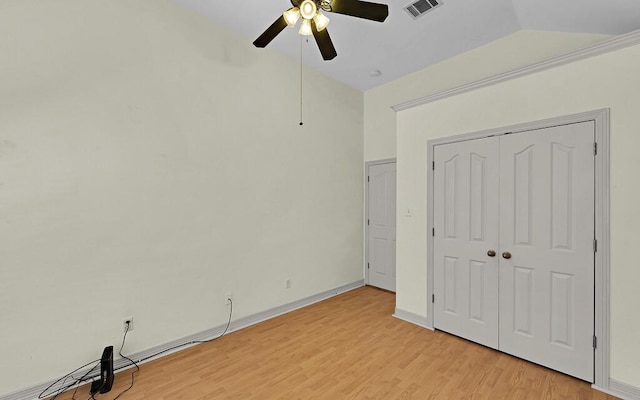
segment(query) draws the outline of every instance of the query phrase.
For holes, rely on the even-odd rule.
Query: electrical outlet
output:
[[[232,293],[226,293],[224,298],[225,304],[225,305],[229,305],[231,304],[233,300],[233,296]]]
[[[130,316],[123,319],[123,328],[124,332],[132,331],[134,328],[133,322],[133,318],[134,317]]]

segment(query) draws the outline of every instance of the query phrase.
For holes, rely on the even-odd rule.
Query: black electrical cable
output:
[[[122,369],[132,365],[134,365],[136,369],[132,372],[131,377],[131,383],[128,388],[125,389],[116,396],[113,400],[119,399],[122,395],[130,390],[134,386],[135,382],[135,375],[140,369],[139,365],[134,361],[128,357],[122,354],[123,349],[125,344],[127,335],[130,329],[130,325],[131,324],[127,323],[125,332],[123,336],[123,340],[118,354],[123,358],[129,361],[131,364],[117,368]],[[89,400],[96,400],[95,394],[99,393],[101,387],[94,392],[90,394]]]
[[[114,399],[115,400],[119,399],[123,394],[127,392],[134,386],[135,382],[135,375],[140,369],[139,365],[134,361],[128,357],[122,354],[122,351],[124,347],[127,334],[129,330],[131,324],[127,324],[127,328],[123,337],[123,341],[119,351],[119,355],[123,358],[126,359],[132,363],[135,367],[136,368],[134,372],[132,372],[131,377],[131,382],[130,386],[117,395]]]
[[[95,360],[80,367],[58,379],[42,391],[38,397],[39,400],[54,395],[50,400],[54,400],[62,393],[68,390],[75,385],[79,385],[86,380],[87,376],[99,365],[101,360]],[[130,329],[128,324],[123,337],[123,341],[119,353],[121,357],[128,360],[131,364],[117,368],[113,371],[116,372],[127,367],[133,365],[137,368],[132,374],[132,380],[130,386],[117,395],[113,400],[117,400],[121,396],[132,388],[135,382],[135,374],[140,370],[139,363],[158,356],[167,352],[186,346],[194,344],[208,343],[219,339],[227,333],[232,319],[233,311],[233,302],[229,298],[230,308],[228,321],[224,330],[219,336],[206,340],[195,340],[183,344],[177,345],[150,355],[140,359],[137,362],[122,354],[126,339],[127,334]],[[62,387],[66,380],[78,371],[92,364],[97,363],[80,378],[76,378],[74,382],[66,386],[55,390],[45,395],[52,387],[63,380]],[[78,387],[77,386],[71,399],[74,400]],[[96,400],[93,393],[88,400]]]
[[[230,309],[228,321],[224,330],[220,335],[214,338],[206,340],[192,341],[166,349],[143,358],[139,359],[137,363],[130,358],[122,354],[122,350],[124,346],[125,341],[129,328],[128,324],[123,338],[123,342],[119,352],[120,356],[130,361],[134,366],[135,364],[136,369],[132,374],[132,378],[130,386],[126,389],[117,395],[113,400],[119,399],[122,395],[128,391],[134,386],[135,380],[135,375],[140,369],[138,363],[144,361],[162,354],[175,349],[193,344],[209,343],[220,338],[225,335],[229,328],[231,322],[233,310],[233,303],[231,299],[229,299]],[[93,396],[88,400],[96,400]],[[126,367],[121,367],[117,369],[120,370]]]
[[[233,310],[233,303],[231,299],[228,299],[230,304],[230,309],[228,321],[226,326],[223,332],[218,336],[212,339],[204,340],[191,341],[183,344],[177,345],[161,351],[145,357],[138,360],[138,362],[141,362],[157,356],[163,354],[172,350],[193,344],[208,343],[219,339],[226,334],[230,326]]]
[[[226,326],[223,332],[217,337],[210,339],[202,341],[196,341],[190,342],[195,344],[200,343],[208,343],[218,339],[225,335],[229,329],[232,317],[233,309],[233,303],[231,298],[227,298],[230,304],[230,309],[228,321]]]
[[[101,360],[99,359],[90,362],[84,365],[65,375],[54,382],[42,391],[38,397],[38,399],[43,399],[50,396],[54,396],[49,400],[54,400],[60,394],[69,389],[75,385],[81,383],[83,378],[84,378],[99,365]],[[73,374],[86,367],[94,363],[96,364],[88,372],[84,374],[82,378],[77,378],[74,383],[67,385],[69,386],[62,387],[69,377],[73,377]],[[52,393],[47,393],[50,389],[61,381],[62,381],[61,387],[51,392]]]
[[[91,369],[86,372],[82,377],[77,380],[78,385],[76,385],[76,387],[72,396],[72,400],[76,400],[76,398],[75,397],[80,386],[79,384],[83,382],[86,378],[93,370],[97,368],[98,364],[99,365],[101,364],[99,363]]]

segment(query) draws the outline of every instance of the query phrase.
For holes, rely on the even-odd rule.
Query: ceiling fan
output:
[[[261,48],[265,47],[287,26],[294,27],[299,19],[302,18],[299,34],[307,36],[313,35],[324,60],[330,60],[336,57],[337,53],[327,30],[329,19],[321,11],[330,12],[352,16],[379,22],[383,22],[388,17],[388,5],[356,0],[290,0],[293,6],[289,9],[259,36],[253,43],[257,47]]]

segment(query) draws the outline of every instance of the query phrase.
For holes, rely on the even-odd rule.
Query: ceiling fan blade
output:
[[[337,56],[337,53],[331,39],[329,34],[326,28],[321,31],[317,30],[315,22],[312,21],[312,29],[313,35],[319,48],[324,60],[326,61],[331,60]]]
[[[267,46],[287,25],[286,21],[282,15],[253,42],[254,46],[259,48],[263,48]]]
[[[331,12],[352,16],[375,21],[382,22],[388,17],[388,6],[384,4],[380,4],[356,0],[333,0],[331,3]]]

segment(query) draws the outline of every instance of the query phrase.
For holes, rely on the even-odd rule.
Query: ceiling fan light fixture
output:
[[[315,2],[311,0],[304,0],[300,5],[300,11],[301,15],[304,19],[309,20],[313,19],[317,12],[317,7]]]
[[[283,16],[288,26],[293,28],[296,24],[301,15],[300,10],[300,9],[296,7],[293,7],[283,13]]]
[[[311,20],[307,19],[303,19],[302,22],[301,26],[298,33],[304,36],[308,36],[312,35],[312,33]]]
[[[321,31],[325,29],[328,25],[330,21],[329,18],[322,14],[320,10],[318,10],[316,14],[313,19],[314,19],[315,24],[318,31]]]
[[[298,32],[301,35],[313,35],[318,48],[324,61],[332,60],[338,55],[329,34],[327,27],[329,20],[323,13],[331,12],[378,22],[384,22],[389,14],[389,5],[357,0],[290,0],[292,6],[282,13],[252,44],[258,48],[264,48],[270,43],[288,26],[294,27],[298,19],[302,20],[301,26]],[[418,0],[432,2],[443,0]]]

